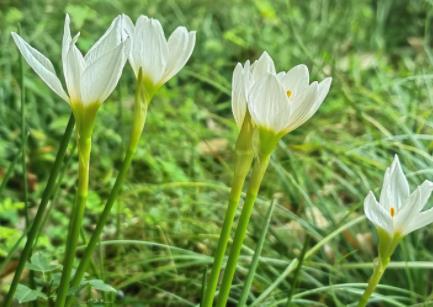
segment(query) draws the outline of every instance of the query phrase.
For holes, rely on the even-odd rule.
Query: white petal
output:
[[[407,227],[406,233],[409,233],[419,229],[433,223],[433,208],[420,213],[417,217],[416,220],[412,220],[411,224]]]
[[[43,55],[38,51],[32,47],[20,37],[17,33],[13,32],[12,36],[17,46],[25,60],[32,68],[36,73],[48,86],[52,90],[59,96],[68,103],[69,99],[63,88],[61,83],[57,76],[54,68],[51,62]]]
[[[68,90],[70,100],[75,102],[80,101],[80,84],[81,72],[85,69],[85,64],[84,59],[81,53],[75,45],[76,40],[78,39],[79,33],[73,38],[71,37],[70,26],[70,19],[68,14],[66,14],[64,28],[64,32],[62,46],[62,55],[63,71],[65,79],[66,86]]]
[[[252,68],[252,81],[253,83],[264,77],[268,73],[272,74],[276,74],[275,67],[275,66],[272,59],[266,51],[262,53],[262,54],[258,60],[253,63]]]
[[[233,73],[232,86],[232,111],[236,122],[239,128],[241,127],[246,113],[247,105],[245,77],[244,69],[240,63],[238,63],[235,68]]]
[[[327,78],[318,84],[316,95],[314,93],[314,89],[311,89],[312,92],[309,93],[309,97],[304,98],[304,103],[309,101],[314,103],[310,106],[304,108],[307,112],[298,118],[288,129],[288,131],[292,131],[300,126],[310,119],[317,111],[325,99],[330,87],[333,78]],[[295,112],[291,115],[294,116]],[[315,83],[313,82],[312,86]]]
[[[194,32],[188,32],[185,27],[178,27],[170,36],[168,40],[168,47],[169,53],[167,61],[167,65],[163,80],[162,79],[161,83],[165,83],[181,70],[185,65],[192,53],[195,45],[196,33]]]
[[[388,233],[392,235],[393,231],[391,216],[387,213],[377,201],[373,193],[370,191],[364,201],[364,211],[366,216],[372,223],[388,232]]]
[[[68,14],[66,14],[65,19],[64,26],[64,30],[62,44],[62,64],[64,68],[66,60],[66,59],[72,40],[72,38],[70,30],[70,18]]]
[[[76,102],[81,101],[80,88],[82,80],[81,79],[81,75],[85,68],[86,67],[84,59],[81,53],[75,44],[75,39],[73,39],[70,44],[69,50],[66,54],[65,61],[63,64],[63,68],[65,77],[65,81],[71,101]]]
[[[122,71],[127,59],[127,56],[124,52],[125,45],[129,42],[124,42],[117,47],[106,53],[90,66],[85,69],[82,75],[82,84],[81,95],[83,104],[88,104],[97,102],[101,103],[105,101],[115,88],[120,78]]]
[[[154,84],[158,84],[161,80],[167,64],[168,50],[168,45],[161,25],[158,20],[148,18],[144,16],[139,16],[135,29],[133,39],[133,44],[131,54],[132,59],[131,63],[136,74],[141,66],[144,76],[150,79]]]
[[[103,55],[119,45],[122,41],[123,36],[122,34],[125,28],[124,25],[126,18],[122,15],[118,15],[113,21],[110,26],[107,30],[100,38],[90,49],[87,53],[84,59],[85,59],[86,65],[90,65],[93,63]]]
[[[250,91],[248,101],[248,107],[254,123],[257,125],[268,128],[278,133],[286,127],[290,112],[289,103],[286,93],[275,75],[268,74],[254,83]]]
[[[331,77],[327,77],[319,83],[319,91],[316,104],[317,103],[320,105],[324,100],[328,94],[332,82],[332,78]]]
[[[281,81],[286,91],[290,90],[292,93],[292,95],[297,95],[302,94],[303,91],[306,90],[309,84],[309,72],[307,66],[303,64],[301,64],[294,67],[290,70],[282,77]]]
[[[433,183],[429,181],[424,181],[410,196],[408,201],[403,206],[396,216],[396,226],[401,229],[404,234],[408,234],[410,232],[422,227],[420,221],[421,216],[425,216],[428,211],[420,213],[425,206],[427,202],[430,197],[433,190]]]
[[[396,210],[398,212],[402,205],[406,202],[410,192],[408,182],[404,174],[402,169],[397,155],[395,155],[392,165],[386,171],[382,189],[380,197],[380,203],[388,209],[394,207]]]
[[[318,93],[318,83],[315,81],[307,88],[302,96],[289,99],[289,105],[291,109],[290,117],[287,120],[287,124],[284,130],[287,133],[294,130],[306,122],[310,118],[314,115],[320,105],[316,104]]]

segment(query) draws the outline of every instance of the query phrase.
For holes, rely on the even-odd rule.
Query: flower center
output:
[[[394,217],[395,213],[395,208],[393,207],[390,208],[390,213],[391,217]]]
[[[286,93],[289,98],[293,95],[293,92],[291,90],[287,90],[287,92]]]

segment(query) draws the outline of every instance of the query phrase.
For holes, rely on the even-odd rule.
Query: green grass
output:
[[[23,205],[24,191],[20,153],[20,112],[19,57],[9,33],[21,27],[20,34],[50,58],[59,72],[61,39],[65,11],[71,14],[74,32],[81,31],[79,47],[85,51],[109,24],[113,17],[122,12],[134,17],[143,14],[159,18],[167,34],[180,24],[197,31],[197,46],[186,68],[161,90],[151,105],[145,131],[123,192],[104,235],[104,242],[94,260],[99,277],[122,292],[116,296],[117,306],[195,306],[199,301],[204,270],[209,267],[226,206],[234,156],[233,148],[237,133],[230,106],[231,75],[236,62],[256,58],[266,49],[275,60],[278,69],[285,70],[299,63],[308,64],[313,81],[331,75],[334,79],[329,96],[317,114],[306,124],[283,139],[273,157],[255,209],[231,294],[233,306],[239,299],[268,205],[274,199],[276,207],[247,302],[256,306],[285,306],[288,293],[292,293],[292,303],[301,306],[352,306],[360,295],[371,272],[371,262],[376,253],[376,239],[373,226],[363,219],[341,232],[335,231],[363,216],[362,203],[369,189],[379,192],[385,168],[390,164],[393,154],[398,152],[412,186],[433,177],[433,93],[431,68],[433,63],[432,41],[433,1],[376,0],[246,1],[163,0],[145,1],[72,1],[65,6],[64,1],[23,1],[21,6],[14,1],[0,1],[0,183],[8,176],[5,188],[0,190],[0,255],[4,261],[25,228]],[[127,66],[118,88],[98,113],[91,164],[90,193],[84,230],[90,233],[117,174],[131,117],[134,76]],[[68,106],[54,95],[25,64],[26,117],[29,134],[27,146],[30,215],[35,212],[69,114]],[[406,237],[394,256],[392,265],[385,274],[376,296],[380,306],[404,306],[433,300],[433,230],[431,226]],[[61,262],[78,167],[74,146],[69,147],[70,164],[65,170],[36,249]],[[293,290],[289,264],[300,254],[307,234],[310,238],[305,258]],[[0,281],[2,290],[6,290],[14,268],[6,267]],[[105,297],[96,293],[83,291],[83,302]],[[217,150],[208,149],[220,139]]]

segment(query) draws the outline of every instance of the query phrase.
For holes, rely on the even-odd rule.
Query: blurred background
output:
[[[20,248],[10,253],[24,229],[22,169],[20,163],[20,76],[19,55],[9,33],[16,30],[30,43],[50,58],[60,76],[60,50],[65,12],[71,15],[73,33],[80,32],[78,47],[85,52],[105,30],[117,14],[126,13],[134,20],[141,14],[160,19],[167,37],[179,24],[197,32],[196,48],[186,67],[162,89],[152,103],[144,133],[126,184],[104,233],[102,246],[95,257],[92,273],[116,289],[116,295],[108,296],[94,289],[83,294],[82,303],[104,301],[119,306],[194,306],[199,301],[204,270],[209,266],[226,208],[232,173],[234,143],[238,132],[231,114],[231,78],[235,63],[256,59],[265,49],[273,57],[278,70],[285,70],[304,62],[310,69],[311,81],[331,76],[334,80],[328,97],[319,111],[310,121],[283,139],[274,155],[255,210],[232,293],[232,302],[236,302],[270,201],[275,200],[277,205],[250,298],[258,306],[279,306],[291,290],[293,304],[311,306],[345,306],[356,301],[371,271],[371,262],[377,253],[374,226],[363,220],[339,234],[306,261],[296,282],[283,273],[290,261],[299,254],[307,237],[309,249],[340,227],[363,215],[362,204],[368,190],[379,191],[385,169],[391,162],[393,154],[398,153],[413,187],[426,179],[433,180],[433,149],[432,36],[433,0],[330,0],[252,1],[158,0],[16,1],[0,0],[0,224],[0,297],[8,288]],[[127,66],[118,87],[98,113],[91,164],[90,193],[83,230],[90,233],[114,180],[121,161],[131,118],[134,80],[131,68]],[[62,101],[24,63],[26,122],[29,131],[27,157],[31,212],[35,212],[70,112],[67,104]],[[408,236],[395,254],[394,261],[407,260],[409,264],[392,266],[383,279],[381,306],[403,306],[432,301],[433,231],[431,227]],[[36,249],[54,264],[61,259],[76,182],[77,166],[73,141],[68,150],[67,160]],[[427,268],[415,269],[416,261],[424,261]],[[41,276],[41,287],[46,287]]]

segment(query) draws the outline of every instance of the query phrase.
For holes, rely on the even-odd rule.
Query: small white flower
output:
[[[50,60],[26,42],[21,36],[13,32],[12,36],[18,48],[26,61],[45,83],[58,95],[64,100],[71,104],[72,108],[75,104],[86,106],[94,103],[99,104],[105,101],[115,88],[119,80],[129,52],[127,40],[123,31],[123,17],[119,16],[115,19],[107,31],[92,47],[84,57],[75,44],[79,36],[79,34],[72,38],[70,30],[70,17],[66,15],[65,20],[63,41],[62,44],[62,62],[65,81],[68,94],[65,91],[56,73],[53,65]]]
[[[433,222],[433,209],[423,210],[433,190],[433,183],[427,180],[417,187],[414,192],[410,193],[408,182],[403,172],[397,155],[396,155],[391,166],[387,168],[385,174],[379,202],[375,198],[374,194],[370,191],[367,196],[364,202],[364,210],[367,217],[371,222],[388,233],[392,237],[395,235],[403,236],[409,233],[425,226]]]
[[[129,17],[124,29],[129,33],[132,40],[132,46],[129,58],[129,61],[137,77],[140,68],[141,67],[144,78],[151,82],[151,85],[156,88],[161,86],[182,69],[192,54],[195,43],[195,31],[189,31],[184,27],[177,27],[167,41],[162,26],[158,20],[144,16],[140,16],[137,21],[135,27]]]
[[[243,67],[239,62],[233,72],[232,95],[232,109],[237,125],[241,127],[247,110],[249,111],[254,125],[273,131],[277,134],[285,134],[295,129],[304,123],[315,114],[321,104],[324,100],[329,90],[331,84],[332,78],[327,78],[318,84],[317,80],[309,85],[309,75],[308,68],[302,64],[296,66],[287,72],[282,72],[276,73],[275,67],[273,61],[268,53],[264,52],[259,59],[252,64],[247,61]]]

